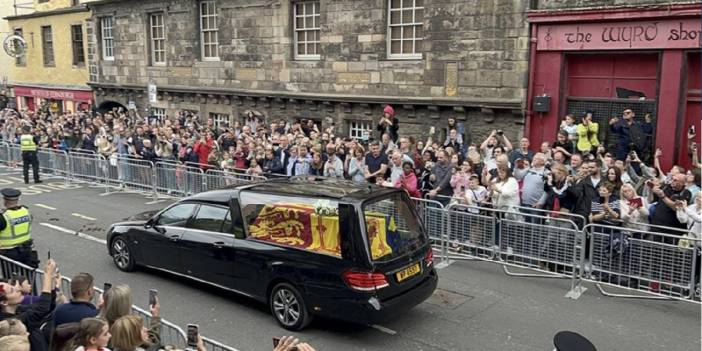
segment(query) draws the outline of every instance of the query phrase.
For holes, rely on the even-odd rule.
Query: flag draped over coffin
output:
[[[272,205],[265,205],[249,228],[252,237],[257,239],[341,257],[339,219],[337,215],[322,216],[315,213],[313,207],[308,205],[286,204],[276,204]],[[391,248],[388,244],[386,236],[387,231],[395,232],[394,221],[390,220],[390,228],[386,228],[386,218],[382,215],[366,215],[367,230],[371,243],[371,251],[374,259],[393,253]]]

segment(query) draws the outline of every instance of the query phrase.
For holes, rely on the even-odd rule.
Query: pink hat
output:
[[[389,114],[390,116],[394,116],[395,112],[392,106],[390,105],[386,105],[383,111],[385,113]]]

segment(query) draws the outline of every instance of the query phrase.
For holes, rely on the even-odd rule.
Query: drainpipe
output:
[[[526,101],[525,130],[525,136],[529,138],[531,137],[530,133],[531,129],[531,119],[533,118],[534,114],[532,110],[532,102],[534,94],[534,81],[536,62],[536,50],[537,42],[536,33],[539,25],[531,24],[529,37],[530,43],[528,69],[527,97]]]

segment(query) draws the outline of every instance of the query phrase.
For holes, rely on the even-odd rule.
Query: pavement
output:
[[[316,320],[305,331],[293,334],[320,350],[553,350],[552,338],[558,331],[567,330],[578,332],[590,339],[599,350],[701,350],[700,305],[684,302],[613,298],[603,296],[592,286],[577,300],[565,298],[571,282],[563,279],[521,278],[505,275],[497,264],[488,262],[460,261],[440,270],[439,288],[431,298],[400,317],[381,326],[369,327],[327,320]],[[62,274],[68,276],[87,271],[95,277],[97,287],[105,282],[130,284],[134,304],[146,309],[149,288],[158,289],[164,318],[184,328],[187,323],[199,323],[201,334],[242,350],[272,350],[272,337],[292,334],[277,325],[266,306],[241,296],[163,273],[141,269],[132,273],[123,273],[116,268],[107,254],[104,239],[110,224],[142,211],[161,208],[176,200],[154,198],[141,193],[107,192],[105,188],[82,183],[68,183],[58,178],[45,178],[41,185],[24,185],[18,171],[0,167],[0,187],[16,187],[23,191],[21,202],[29,207],[34,216],[32,234],[42,259],[50,249],[51,257],[57,260]]]

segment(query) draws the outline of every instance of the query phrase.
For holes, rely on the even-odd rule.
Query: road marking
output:
[[[88,220],[94,221],[97,219],[92,217],[87,216],[77,213],[72,213],[73,216],[83,219]]]
[[[379,325],[372,325],[371,327],[377,330],[390,335],[396,335],[397,333],[397,332],[393,330],[383,326]]]
[[[36,206],[51,210],[56,210],[56,208],[46,205],[42,204],[35,204]]]
[[[107,244],[106,240],[102,239],[86,234],[73,230],[47,223],[38,223],[42,226],[66,233],[71,234],[78,237],[106,245]]]
[[[155,201],[146,202],[145,204],[147,205],[156,204],[158,203],[165,202],[165,200],[153,200]]]

